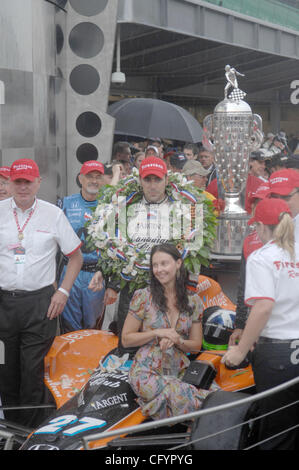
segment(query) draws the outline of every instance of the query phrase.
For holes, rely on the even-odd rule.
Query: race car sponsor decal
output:
[[[60,393],[58,386],[60,385],[60,382],[58,382],[51,380],[48,372],[45,372],[45,379],[46,379],[51,390],[54,395],[55,393],[55,396],[60,397],[58,398],[62,397],[61,391]]]
[[[109,387],[116,388],[120,386],[122,382],[128,382],[128,373],[115,373],[99,372],[92,376],[89,382],[90,387],[91,386],[97,386],[101,384],[106,386]],[[117,379],[116,381],[114,380]]]
[[[197,288],[197,292],[200,293],[208,289],[213,286],[212,285],[211,282],[207,279],[204,280],[199,283],[198,282]]]
[[[218,294],[217,294],[211,298],[207,297],[209,296],[203,298],[204,303],[206,308],[212,306],[223,305],[227,305],[227,300],[224,294],[222,292]]]
[[[122,394],[112,396],[107,398],[100,401],[96,400],[95,402],[90,405],[97,410],[102,409],[113,406],[113,405],[117,404],[121,404],[121,405],[125,404],[125,406],[129,406],[127,404],[128,399],[127,398],[127,393],[120,393]]]
[[[47,444],[35,444],[29,447],[28,446],[28,450],[60,450],[59,447]]]
[[[85,330],[78,333],[71,333],[66,335],[62,335],[60,338],[70,343],[74,343],[75,341],[80,340],[84,338],[89,336],[96,335],[97,333],[97,331],[90,330]]]
[[[38,429],[34,434],[55,434],[61,431],[63,435],[68,436],[73,436],[79,433],[84,432],[91,429],[101,428],[107,424],[105,420],[89,417],[85,417],[78,419],[77,415],[63,415],[50,420],[48,424]],[[65,428],[68,426],[75,423],[81,423],[71,427]]]

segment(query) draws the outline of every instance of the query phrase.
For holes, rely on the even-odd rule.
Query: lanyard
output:
[[[17,227],[18,233],[18,238],[20,241],[24,239],[24,233],[23,233],[25,228],[32,216],[35,210],[36,205],[34,208],[30,210],[29,214],[22,228],[20,227],[17,214],[17,210],[15,208],[13,211]]]

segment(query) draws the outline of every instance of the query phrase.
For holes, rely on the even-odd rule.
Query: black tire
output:
[[[191,434],[191,448],[195,450],[238,450],[243,449],[254,441],[255,431],[255,426],[247,425],[239,426],[229,431],[220,433],[215,436],[192,443],[196,440],[245,422],[256,415],[256,404],[247,403],[242,405],[234,407],[221,411],[205,415],[197,419],[193,424]],[[234,402],[242,399],[251,395],[240,392],[233,392],[217,391],[207,396],[203,404],[202,409],[206,409]]]

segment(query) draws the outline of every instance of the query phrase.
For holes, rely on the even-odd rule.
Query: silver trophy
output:
[[[228,65],[224,68],[227,81],[224,91],[225,98],[216,106],[212,115],[206,116],[203,122],[204,133],[203,145],[214,154],[215,165],[218,173],[218,197],[224,199],[225,205],[224,211],[219,217],[216,241],[212,252],[220,255],[239,256],[242,252],[242,246],[247,227],[248,215],[244,208],[244,202],[241,201],[246,185],[248,173],[250,153],[258,149],[263,142],[262,121],[260,116],[252,113],[250,106],[243,99],[247,94],[239,89],[236,75],[244,76]],[[231,93],[227,95],[231,87]]]

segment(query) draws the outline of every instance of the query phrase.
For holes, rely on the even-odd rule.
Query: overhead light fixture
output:
[[[124,73],[120,71],[120,25],[118,25],[117,30],[117,35],[116,54],[116,71],[112,73],[111,78],[111,82],[115,84],[119,84],[120,85],[126,82],[126,77]]]

